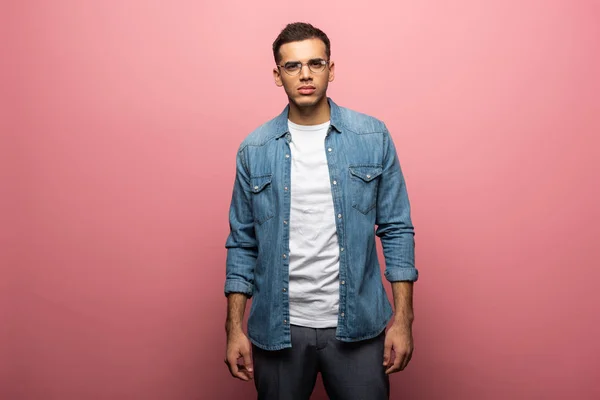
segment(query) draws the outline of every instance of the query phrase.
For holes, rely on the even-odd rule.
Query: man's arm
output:
[[[415,267],[414,254],[414,228],[411,221],[410,206],[405,182],[392,138],[386,130],[384,137],[383,171],[380,179],[377,204],[376,233],[382,244],[385,261],[385,277],[392,285],[395,312],[392,324],[386,335],[384,357],[383,363],[388,374],[403,370],[411,359],[413,350],[412,325],[414,317],[413,306],[413,282],[418,279],[418,271]]]
[[[243,319],[247,300],[247,296],[243,294],[239,293],[232,293],[227,296],[227,315],[225,327],[227,335],[231,332],[242,331],[243,329]]]
[[[413,282],[393,282],[392,285],[395,309],[395,313],[392,324],[386,334],[384,352],[384,360],[383,365],[387,368],[385,373],[390,374],[395,372],[404,370],[412,357],[414,347],[412,333],[412,325],[414,317],[412,306],[412,300]],[[394,355],[391,354],[393,349]]]
[[[247,299],[253,295],[254,271],[257,255],[257,242],[255,237],[251,198],[249,187],[249,175],[244,160],[243,150],[239,150],[236,160],[236,175],[229,214],[230,233],[226,242],[227,253],[226,270],[226,278],[224,291],[227,298],[227,317],[225,325],[227,337],[227,342],[225,362],[233,376],[246,381],[252,379],[253,375],[252,362],[250,352],[251,345],[243,330],[243,320]],[[238,364],[239,358],[243,358],[243,365]]]
[[[395,311],[393,323],[411,328],[414,319],[413,304],[413,282],[393,282],[392,285]]]
[[[251,345],[243,330],[243,318],[247,300],[247,296],[240,293],[232,293],[227,296],[228,303],[227,316],[225,327],[227,336],[227,344],[225,362],[233,376],[242,380],[247,381],[253,378],[253,369],[250,349]],[[239,358],[243,359],[243,364],[238,364]]]

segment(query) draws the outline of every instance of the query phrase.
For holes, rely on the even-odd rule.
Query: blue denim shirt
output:
[[[393,313],[382,280],[374,235],[381,239],[385,263],[385,278],[389,281],[416,281],[419,275],[414,263],[414,233],[406,187],[394,144],[385,124],[379,120],[337,105],[329,98],[331,126],[324,142],[330,177],[339,246],[339,306],[336,338],[342,341],[357,341],[374,337],[384,330]],[[291,182],[290,134],[288,128],[288,105],[280,115],[259,127],[246,138],[239,147],[236,160],[236,174],[229,214],[230,232],[226,242],[227,251],[225,293],[243,293],[252,298],[247,330],[249,339],[258,347],[268,350],[275,350],[291,347],[288,292]]]

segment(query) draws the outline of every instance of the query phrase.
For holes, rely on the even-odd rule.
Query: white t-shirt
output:
[[[298,125],[288,121],[291,138],[291,197],[289,274],[290,324],[316,328],[336,327],[338,318],[339,292],[339,250],[331,185],[325,149],[325,139],[331,122],[310,126]]]

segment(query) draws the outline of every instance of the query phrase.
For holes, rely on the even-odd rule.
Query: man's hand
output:
[[[413,348],[412,328],[410,323],[394,322],[386,333],[385,341],[383,366],[387,367],[386,374],[391,374],[405,369],[411,359],[414,347]],[[392,349],[395,354],[394,358],[392,355]]]
[[[240,379],[246,381],[253,379],[253,367],[250,352],[250,342],[241,329],[227,334],[227,343],[225,363],[226,363],[232,376]],[[243,363],[239,365],[238,360],[242,359]]]

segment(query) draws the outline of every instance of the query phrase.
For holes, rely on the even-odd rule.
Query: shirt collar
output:
[[[275,137],[278,139],[289,133],[288,123],[289,107],[289,103],[284,109],[280,115],[276,117],[275,122]],[[342,133],[342,123],[341,112],[340,108],[332,99],[328,97],[327,99],[330,107],[330,124],[338,133]]]

